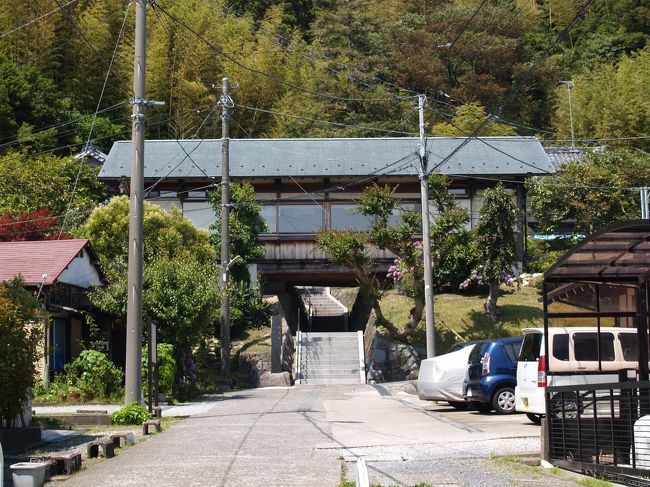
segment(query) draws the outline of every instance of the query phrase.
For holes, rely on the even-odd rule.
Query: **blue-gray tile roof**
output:
[[[299,176],[322,177],[375,175],[373,174],[415,175],[419,164],[417,156],[418,138],[307,138],[303,139],[230,139],[230,175],[236,178]],[[494,175],[543,174],[556,172],[539,141],[532,137],[483,137],[471,140],[436,171],[452,175]],[[145,178],[190,178],[221,177],[221,139],[200,140],[148,140],[145,147]],[[118,141],[113,146],[99,175],[103,180],[130,176],[131,141]],[[429,168],[432,169],[464,142],[465,138],[443,137],[432,137],[428,139]]]

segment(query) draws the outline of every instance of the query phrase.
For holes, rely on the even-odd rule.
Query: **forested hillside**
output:
[[[220,129],[215,103],[221,78],[227,76],[238,86],[233,95],[236,104],[231,131],[235,137],[375,136],[415,134],[418,121],[413,96],[425,92],[429,100],[428,120],[434,134],[463,134],[474,126],[458,127],[464,116],[481,120],[484,114],[493,114],[493,126],[481,133],[534,135],[547,139],[569,139],[567,89],[558,81],[573,79],[575,133],[577,139],[611,139],[608,144],[646,146],[648,140],[635,138],[650,133],[650,53],[646,47],[650,33],[650,6],[642,0],[261,0],[254,1],[158,0],[149,4],[147,98],[166,101],[166,106],[147,109],[148,138],[219,137]],[[88,139],[107,151],[114,139],[129,137],[134,15],[133,5],[126,0],[4,0],[0,15],[0,149],[3,153],[38,154],[48,150],[63,155],[78,152]]]

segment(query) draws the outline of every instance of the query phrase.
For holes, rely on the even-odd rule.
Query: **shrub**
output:
[[[120,390],[123,378],[123,373],[104,353],[94,350],[85,350],[70,364],[66,366],[66,372],[72,380],[76,379],[78,387],[83,390],[105,398],[109,398]]]
[[[20,280],[15,280],[10,283],[0,285],[0,428],[4,425],[11,427],[15,418],[21,414],[27,401],[37,373],[36,364],[39,355],[38,346],[42,331],[40,327],[36,324],[42,317],[39,304],[31,294],[23,288]]]
[[[157,344],[158,366],[158,386],[159,392],[170,392],[174,383],[177,369],[174,346],[170,344],[160,343]],[[146,390],[148,382],[148,346],[144,346],[142,352],[142,367],[143,389]]]
[[[133,402],[112,414],[111,419],[113,424],[124,425],[136,425],[141,424],[152,417],[148,410],[136,402]]]

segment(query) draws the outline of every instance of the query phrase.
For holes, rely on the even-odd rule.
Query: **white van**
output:
[[[575,385],[594,383],[617,382],[620,369],[638,369],[638,348],[636,328],[626,328],[604,327],[600,328],[601,344],[600,369],[598,360],[597,327],[553,327],[548,329],[549,335],[548,345],[550,357],[548,378],[545,372],[546,359],[544,351],[544,328],[529,328],[523,330],[524,338],[517,367],[517,385],[515,389],[515,411],[526,413],[531,421],[539,423],[546,412],[545,391],[546,386]]]

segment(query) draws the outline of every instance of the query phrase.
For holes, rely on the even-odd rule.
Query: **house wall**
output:
[[[87,249],[82,249],[79,253],[70,263],[57,279],[60,282],[74,285],[83,288],[88,288],[94,286],[98,286],[102,284],[102,280],[94,264],[91,260]]]

